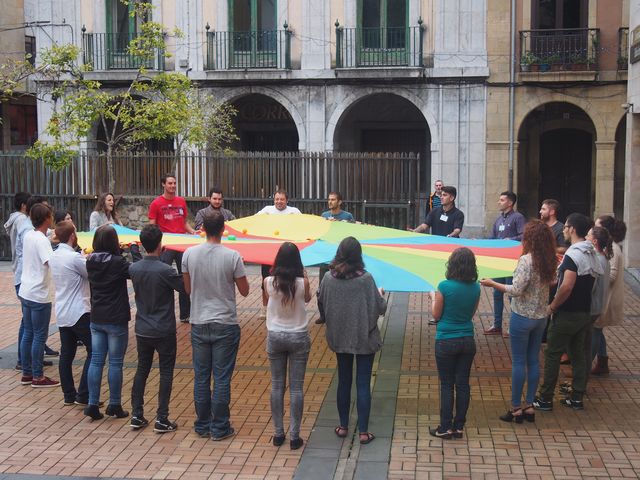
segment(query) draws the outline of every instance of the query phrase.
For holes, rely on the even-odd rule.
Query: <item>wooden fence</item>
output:
[[[279,152],[240,152],[227,155],[209,152],[183,155],[176,163],[172,152],[147,152],[139,154],[118,154],[113,157],[113,170],[116,183],[114,194],[131,200],[146,201],[161,193],[160,177],[165,173],[175,171],[178,182],[178,193],[186,198],[191,214],[204,206],[203,200],[212,186],[219,186],[225,194],[225,206],[233,211],[237,217],[250,215],[272,201],[273,192],[278,188],[287,189],[291,203],[306,213],[318,214],[325,209],[328,192],[339,191],[345,200],[344,208],[368,223],[400,228],[417,223],[423,212],[427,194],[419,191],[420,170],[418,158],[415,154]],[[108,177],[106,156],[95,153],[80,153],[67,168],[58,172],[15,153],[0,153],[0,206],[5,219],[12,210],[12,197],[16,192],[25,191],[45,196],[54,207],[75,211],[79,229],[87,228],[89,214],[99,193],[108,191]],[[7,257],[7,239],[0,236],[0,257]]]

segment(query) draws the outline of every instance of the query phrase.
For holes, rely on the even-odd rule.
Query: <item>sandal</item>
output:
[[[363,445],[367,444],[374,440],[375,438],[374,434],[373,434],[369,432],[362,432],[358,435],[360,435],[360,444]],[[364,440],[363,436],[366,436]]]
[[[334,429],[336,435],[341,438],[343,438],[347,437],[348,433],[348,427],[338,426]]]

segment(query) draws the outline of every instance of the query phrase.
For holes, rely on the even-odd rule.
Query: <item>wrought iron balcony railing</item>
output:
[[[138,36],[137,35],[128,33],[87,33],[83,27],[82,37],[83,47],[83,60],[84,64],[92,66],[94,71],[109,70],[136,69],[143,67],[153,70],[164,70],[165,61],[164,50],[158,49],[155,53],[153,59],[144,59],[129,53],[129,43]]]
[[[520,32],[520,67],[523,72],[531,71],[586,70],[593,71],[598,70],[598,64],[600,48],[600,31],[596,28],[586,28],[582,29],[560,29],[528,30]]]
[[[291,40],[292,32],[288,29],[288,25],[284,23],[284,30],[260,31],[209,31],[210,25],[206,26],[206,43],[205,70],[248,69],[291,69]]]
[[[424,29],[421,18],[416,26],[394,28],[390,27],[372,28],[350,28],[342,27],[336,20],[336,68],[383,67],[397,66],[416,67],[423,67],[423,47]]]
[[[618,70],[627,70],[629,61],[629,27],[623,27],[618,30],[618,51],[617,60]]]

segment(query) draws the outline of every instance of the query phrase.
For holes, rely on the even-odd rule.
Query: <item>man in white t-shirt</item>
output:
[[[30,385],[34,388],[58,387],[59,382],[43,375],[44,344],[47,338],[52,306],[53,288],[49,263],[53,250],[46,234],[53,221],[51,209],[46,205],[40,203],[33,206],[30,211],[30,218],[34,229],[25,234],[23,248],[23,269],[20,288],[18,293],[22,304],[24,331],[21,342],[22,385]]]
[[[63,221],[56,225],[55,234],[60,242],[57,249],[52,253],[49,264],[55,285],[55,305],[56,319],[59,330],[61,344],[59,364],[60,381],[64,398],[64,405],[88,405],[88,395],[87,374],[91,358],[90,305],[90,289],[86,265],[86,259],[74,249],[77,245],[77,235],[76,228],[72,221]],[[87,356],[85,360],[78,389],[76,391],[72,370],[72,366],[77,350],[77,341],[82,342],[86,349]]]
[[[194,400],[196,412],[195,431],[201,436],[217,441],[233,436],[235,432],[230,423],[230,413],[231,379],[235,365],[240,339],[240,328],[237,318],[235,292],[236,286],[240,294],[246,297],[250,291],[243,261],[239,253],[221,245],[221,239],[224,228],[224,217],[218,211],[204,215],[202,228],[206,233],[207,241],[184,252],[182,263],[185,290],[191,301],[191,313],[190,317],[194,375]],[[212,374],[214,381],[213,395],[211,389]]]
[[[274,194],[274,205],[268,205],[256,213],[259,215],[264,214],[271,215],[294,214],[301,214],[300,210],[295,207],[288,206],[288,195],[285,189],[278,189]],[[264,291],[264,280],[270,275],[271,265],[265,265],[261,265],[262,287]],[[262,306],[261,312],[258,318],[262,320],[266,318],[266,309]]]

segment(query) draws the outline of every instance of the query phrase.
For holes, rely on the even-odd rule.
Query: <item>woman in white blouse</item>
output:
[[[523,253],[514,272],[512,285],[501,284],[489,279],[480,280],[482,285],[492,287],[513,297],[511,304],[510,340],[512,353],[512,407],[505,415],[499,416],[502,421],[521,423],[525,419],[531,422],[535,420],[535,413],[532,406],[539,379],[539,354],[546,321],[546,309],[549,297],[549,286],[556,279],[557,260],[555,250],[555,240],[551,229],[540,220],[532,220],[526,225],[522,241]],[[526,403],[522,406],[522,394],[526,377],[527,382]]]
[[[306,314],[305,305],[311,298],[309,282],[301,261],[300,253],[296,245],[285,241],[278,251],[270,276],[264,279],[263,304],[267,306],[266,323],[268,332],[266,348],[271,366],[271,408],[275,431],[272,442],[276,446],[281,446],[285,439],[283,420],[284,410],[284,395],[286,384],[287,363],[289,364],[290,396],[290,446],[292,450],[298,449],[304,444],[299,434],[303,410],[304,396],[303,389],[307,362],[311,344],[308,328],[309,321]]]

